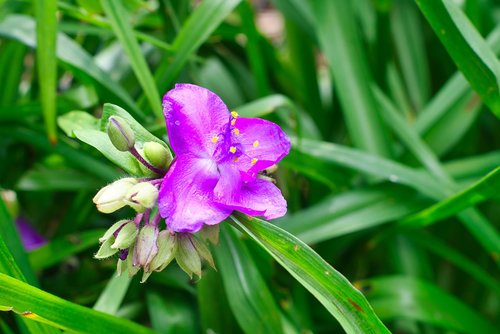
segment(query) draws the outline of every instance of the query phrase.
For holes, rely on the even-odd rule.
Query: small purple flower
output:
[[[16,226],[21,238],[22,243],[26,251],[31,251],[36,249],[46,244],[47,240],[41,235],[37,232],[29,222],[29,221],[22,217],[18,217],[15,221]]]
[[[290,151],[290,140],[277,124],[261,119],[240,118],[236,112],[231,112],[217,95],[206,89],[192,84],[178,84],[163,97],[164,112],[171,146],[176,156],[161,185],[158,202],[160,214],[166,221],[170,229],[177,232],[196,232],[202,228],[203,224],[214,225],[226,219],[234,209],[253,216],[263,216],[267,219],[282,217],[286,212],[286,202],[278,188],[272,183],[258,177],[258,172],[276,164]]]

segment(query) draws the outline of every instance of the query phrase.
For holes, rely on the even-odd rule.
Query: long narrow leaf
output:
[[[351,285],[348,280],[333,268],[308,246],[304,243],[290,234],[271,224],[262,220],[245,216],[240,213],[235,216],[231,216],[231,223],[256,242],[262,247],[296,279],[318,299],[339,322],[347,333],[390,333],[378,318],[362,294]]]

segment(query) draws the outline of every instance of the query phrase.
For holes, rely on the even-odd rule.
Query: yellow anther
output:
[[[254,165],[257,163],[258,159],[257,158],[253,158],[251,161],[251,164]]]
[[[212,139],[212,142],[215,143],[218,141],[219,137],[218,136],[214,136]]]
[[[236,119],[232,119],[234,120],[231,120],[231,125],[234,126],[236,122]]]
[[[237,157],[233,159],[234,162],[238,162],[239,158]]]
[[[254,147],[258,147],[259,143],[259,141],[257,140],[255,141],[254,141],[253,145]]]
[[[232,117],[236,119],[239,115],[236,111],[232,111],[231,114]]]
[[[236,154],[236,147],[232,146],[231,146],[229,150],[230,152],[234,154],[235,152]]]
[[[239,135],[240,133],[239,129],[235,128],[234,131],[234,133],[235,135]]]

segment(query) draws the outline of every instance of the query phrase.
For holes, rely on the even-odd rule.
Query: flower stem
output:
[[[132,147],[129,152],[141,163],[147,168],[155,173],[159,175],[164,175],[165,173],[165,171],[153,166],[147,161],[142,157],[135,147]]]
[[[153,226],[157,226],[161,219],[161,216],[159,212],[158,212],[151,221],[150,224]]]
[[[134,222],[138,227],[140,223],[141,222],[144,215],[143,213],[138,213],[135,218],[134,221]]]

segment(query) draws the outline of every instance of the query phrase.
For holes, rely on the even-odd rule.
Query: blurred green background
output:
[[[99,236],[125,214],[101,215],[90,200],[100,187],[125,174],[93,148],[70,137],[64,130],[64,115],[77,109],[99,118],[104,102],[120,105],[156,136],[166,139],[160,97],[177,82],[190,82],[209,88],[243,116],[266,118],[280,124],[293,139],[292,151],[282,162],[275,178],[288,202],[288,215],[272,222],[305,242],[364,293],[377,315],[393,333],[493,333],[500,325],[500,237],[498,231],[500,223],[500,90],[500,2],[493,0],[271,0],[149,0],[62,0],[0,1],[0,189],[0,235],[17,263],[0,265],[0,271],[76,304],[92,307],[151,328],[160,333],[329,333],[344,332],[338,322],[306,289],[254,242],[224,225],[226,240],[214,249],[217,271],[205,267],[203,279],[190,280],[175,264],[151,276],[148,283],[114,277],[115,261],[94,261]],[[7,333],[50,333],[52,329],[8,312],[0,312],[0,331]],[[49,242],[40,248],[25,253],[13,225],[23,218]],[[90,322],[79,310],[67,307],[67,321]],[[0,292],[0,310],[7,306],[8,285],[4,297]],[[141,332],[143,328],[124,321],[130,332]]]

